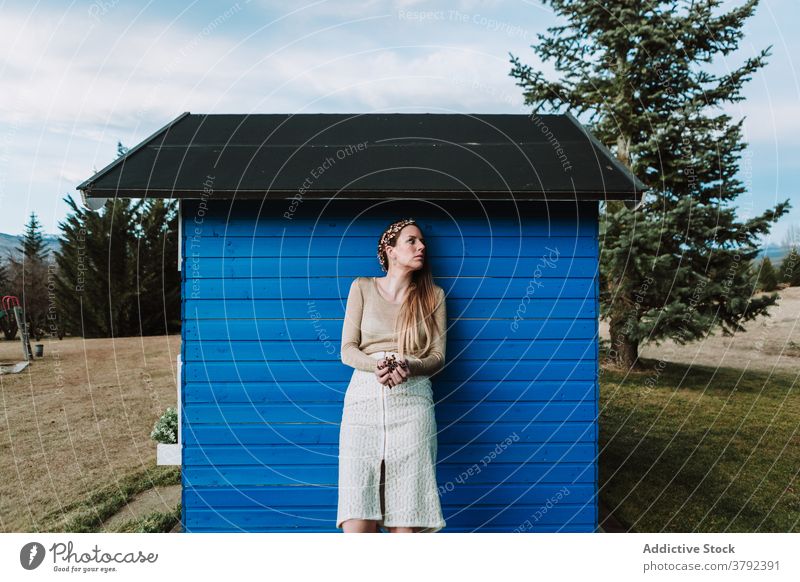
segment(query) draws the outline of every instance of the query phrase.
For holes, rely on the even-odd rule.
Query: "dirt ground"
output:
[[[121,477],[155,466],[156,443],[148,437],[155,422],[168,406],[175,406],[177,401],[176,359],[180,346],[180,335],[138,338],[94,339],[71,338],[44,340],[44,357],[33,362],[21,374],[0,376],[0,484],[0,532],[31,531],[44,515],[85,497],[97,488],[116,483]],[[20,360],[23,353],[18,341],[0,341],[0,361]],[[156,503],[152,510],[168,511],[174,509]]]
[[[761,317],[743,324],[747,331],[737,333],[731,337],[722,336],[721,330],[717,329],[703,340],[682,346],[670,340],[664,341],[658,347],[653,343],[640,346],[640,357],[715,367],[727,367],[765,371],[800,372],[800,287],[790,287],[780,291],[778,303],[769,309],[770,317]],[[600,337],[609,340],[608,321],[600,321]]]

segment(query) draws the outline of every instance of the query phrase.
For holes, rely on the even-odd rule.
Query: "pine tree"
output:
[[[33,211],[26,226],[22,241],[22,246],[16,248],[17,252],[23,255],[26,260],[36,260],[43,261],[47,259],[48,253],[45,242],[41,224]]]
[[[796,247],[792,246],[787,254],[782,260],[779,267],[778,282],[792,286],[800,286],[800,253]]]
[[[545,61],[552,60],[561,80],[551,81],[511,54],[511,75],[524,90],[525,100],[537,112],[543,107],[572,110],[605,145],[650,188],[643,204],[635,210],[618,201],[608,201],[601,216],[601,316],[610,319],[612,359],[626,367],[637,366],[639,343],[670,338],[681,343],[701,338],[718,325],[725,335],[745,328],[740,324],[763,314],[776,302],[777,294],[753,299],[753,280],[748,264],[758,253],[758,236],[768,233],[772,225],[791,208],[788,199],[758,216],[738,219],[733,202],[746,188],[736,176],[744,144],[741,133],[742,123],[719,111],[723,105],[740,101],[742,85],[767,62],[770,46],[722,75],[710,73],[707,66],[718,55],[725,56],[738,48],[744,23],[753,13],[759,0],[750,0],[728,12],[716,15],[721,0],[609,0],[603,3],[574,0],[544,0],[567,24],[549,28],[532,48]]]
[[[66,328],[85,337],[117,337],[173,333],[180,329],[180,274],[177,270],[178,243],[177,236],[177,202],[158,199],[109,199],[100,211],[91,211],[79,205],[68,195],[64,200],[72,210],[59,226],[61,230],[61,248],[56,254],[59,272],[55,285],[59,313]],[[128,150],[119,142],[117,148],[118,156],[123,156]]]
[[[142,210],[140,226],[141,233],[137,250],[137,261],[139,276],[139,309],[142,329],[142,333],[155,334],[170,334],[180,329],[180,273],[177,269],[178,251],[177,222],[178,218],[177,201],[157,198],[147,200]]]
[[[21,245],[15,249],[20,256],[9,256],[9,270],[8,274],[10,293],[18,297],[26,318],[31,336],[37,340],[46,332],[49,303],[48,285],[49,269],[49,252],[46,247],[42,227],[35,214],[32,212],[24,232]]]
[[[78,206],[70,195],[63,199],[72,209],[64,221],[58,224],[61,231],[59,248],[54,255],[58,269],[55,285],[55,292],[58,311],[61,315],[61,324],[68,333],[85,337],[102,337],[104,330],[101,323],[103,318],[93,299],[101,297],[102,291],[99,287],[97,278],[93,277],[94,259],[88,253],[89,239],[98,228],[98,217],[91,214],[88,210]]]
[[[119,198],[108,199],[101,210],[92,211],[80,206],[69,195],[63,199],[72,210],[59,225],[61,232],[60,250],[55,254],[59,272],[54,285],[61,325],[71,333],[85,337],[121,337],[140,334],[136,295],[137,274],[134,263],[134,253],[137,242],[136,224],[138,211],[143,203]],[[118,141],[117,158],[124,156],[128,149]]]
[[[81,207],[68,195],[64,200],[73,211],[59,225],[61,232],[61,247],[56,256],[59,272],[55,285],[58,306],[64,325],[71,333],[89,337],[125,337],[141,334],[137,309],[137,272],[135,258],[137,239],[135,229],[141,202],[117,198],[107,200],[103,208],[96,212]]]
[[[764,257],[761,263],[758,274],[758,285],[759,289],[766,292],[773,291],[778,287],[778,278],[775,270],[769,257]]]

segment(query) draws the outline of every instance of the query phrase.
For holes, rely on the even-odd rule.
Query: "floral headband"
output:
[[[382,269],[384,272],[388,272],[388,259],[384,252],[389,243],[394,240],[399,232],[406,226],[410,224],[417,224],[414,219],[408,218],[392,223],[384,232],[381,236],[378,245],[377,255]]]

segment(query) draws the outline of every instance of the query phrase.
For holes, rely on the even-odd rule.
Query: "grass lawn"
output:
[[[797,375],[680,364],[644,359],[644,372],[624,373],[603,367],[601,375],[600,419],[600,491],[603,502],[629,532],[800,532],[800,399]]]
[[[175,406],[177,399],[175,358],[180,349],[180,335],[104,339],[66,338],[62,340],[44,339],[44,357],[35,360],[20,374],[0,376],[0,532],[103,531],[100,524],[142,493],[157,486],[171,486],[181,481],[179,468],[156,466],[156,444],[149,436],[154,424],[168,406]],[[150,516],[140,524],[124,526],[130,531],[149,530],[167,526],[165,516],[174,515],[175,507],[162,504],[151,508]],[[22,354],[19,341],[0,341],[0,360],[18,360]]]

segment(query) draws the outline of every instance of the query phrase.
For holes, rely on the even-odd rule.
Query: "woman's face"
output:
[[[399,233],[394,247],[388,247],[387,250],[390,266],[405,268],[412,270],[418,270],[423,267],[425,258],[425,247],[423,235],[418,227],[412,224],[405,227]],[[393,265],[393,259],[396,259],[397,263]]]

